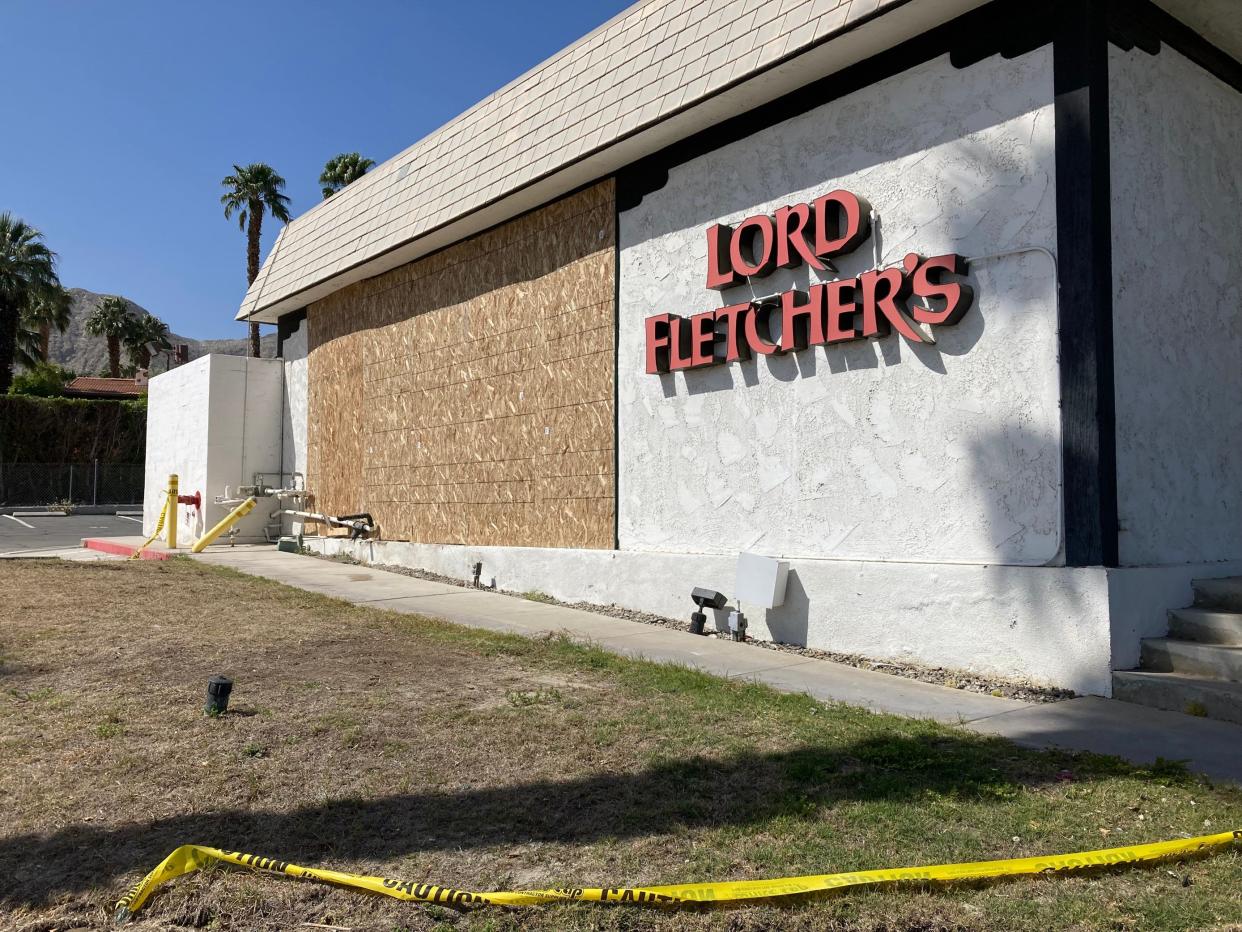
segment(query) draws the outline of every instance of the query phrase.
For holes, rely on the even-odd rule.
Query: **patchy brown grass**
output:
[[[480,889],[651,883],[744,878],[1077,850],[1242,827],[1242,793],[1187,777],[1174,766],[1142,771],[1102,757],[1031,752],[941,726],[835,707],[674,668],[630,661],[558,641],[533,642],[358,607],[186,561],[136,564],[6,561],[0,575],[0,927],[33,930],[107,927],[117,897],[173,848],[187,841],[240,849],[309,865]],[[1225,928],[1242,920],[1242,853],[1136,871],[941,889],[902,889],[850,894],[792,907],[687,913],[581,906],[457,913],[247,872],[214,869],[173,882],[140,913],[134,928],[310,929],[314,923],[358,929],[768,929],[913,930]],[[236,679],[229,715],[204,716],[205,680],[219,671]]]

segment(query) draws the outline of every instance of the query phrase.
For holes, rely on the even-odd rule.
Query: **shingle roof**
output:
[[[137,384],[133,379],[93,377],[76,377],[68,383],[65,390],[72,393],[109,394],[120,396],[138,397],[145,393],[147,387]]]
[[[798,53],[856,26],[883,10],[906,5],[907,0],[646,0],[635,5],[285,226],[242,304],[239,318],[265,309],[456,220]],[[938,0],[932,6],[951,15],[982,0]]]

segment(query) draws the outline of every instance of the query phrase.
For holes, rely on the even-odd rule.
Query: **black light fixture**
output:
[[[706,620],[706,615],[703,608],[722,609],[726,603],[727,599],[723,593],[699,587],[692,589],[691,598],[699,609],[691,614],[690,633],[700,635],[704,634],[704,627]]]
[[[233,682],[230,678],[221,675],[211,677],[208,683],[206,710],[207,714],[213,716],[223,715],[227,710]]]

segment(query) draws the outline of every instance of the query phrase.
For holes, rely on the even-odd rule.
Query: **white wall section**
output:
[[[1052,51],[1048,46],[1010,61],[996,56],[960,71],[944,56],[900,74],[672,168],[667,185],[621,215],[619,384],[620,544],[626,550],[732,553],[749,549],[780,556],[889,561],[1042,564],[1060,561],[1061,475],[1055,276],[1050,256],[1033,250],[972,265],[976,304],[957,326],[937,328],[935,347],[903,343],[898,336],[665,376],[644,375],[644,318],[656,313],[694,314],[751,297],[746,285],[720,294],[705,289],[707,228],[845,187],[869,200],[881,218],[877,232],[852,255],[837,260],[843,278],[873,266],[898,264],[907,251],[980,257],[1031,247],[1056,248]],[[808,268],[779,271],[754,285],[756,295],[807,286]],[[952,641],[925,634],[929,650]]]
[[[1112,169],[1113,304],[1120,559],[1126,565],[1192,563],[1242,559],[1242,284],[1239,279],[1242,239],[1242,95],[1165,45],[1157,56],[1110,47],[1110,145]]]
[[[1038,682],[1106,696],[1111,688],[1107,574],[1103,568],[1028,567],[896,564],[827,560],[792,561],[783,606],[766,611],[745,605],[751,636],[882,659],[891,659]],[[364,562],[417,567],[458,579],[466,579],[475,560],[483,563],[483,582],[511,591],[541,591],[566,601],[608,604],[689,620],[692,587],[702,586],[733,595],[737,556],[536,548],[473,547],[377,541],[351,541],[339,538],[307,538],[307,545],[325,554],[347,553]],[[715,624],[725,627],[724,613],[716,613]]]
[[[305,474],[307,461],[308,343],[308,321],[303,318],[297,330],[283,340],[281,354],[284,366],[285,400],[282,415],[283,447],[283,458],[282,469],[287,474],[295,472]]]
[[[151,378],[148,388],[147,411],[147,437],[144,486],[143,533],[149,535],[153,533],[164,502],[170,474],[178,474],[181,494],[192,495],[197,490],[207,497],[209,435],[207,429],[208,413],[210,409],[211,357],[206,356]],[[195,515],[189,506],[180,506],[178,510],[179,539],[191,540],[203,532],[202,515]]]
[[[213,503],[228,487],[235,497],[238,486],[253,483],[256,473],[267,473],[273,482],[280,468],[281,382],[281,361],[211,354],[152,378],[148,390],[148,449],[145,480],[144,531],[150,535],[163,502],[161,496],[170,473],[178,473],[183,494],[201,491],[204,504],[201,514],[192,520],[189,506],[180,506],[179,543],[184,547],[226,515],[234,506]],[[238,523],[238,540],[262,540],[275,499],[260,499],[258,508]]]

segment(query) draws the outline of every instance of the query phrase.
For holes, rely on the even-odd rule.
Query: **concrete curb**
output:
[[[81,543],[83,548],[126,557],[133,557],[138,546],[128,542],[123,538],[84,538]],[[149,548],[140,553],[140,559],[151,560],[167,560],[176,555],[168,551]]]
[[[18,506],[0,507],[0,515],[11,515],[17,517],[27,516],[36,517],[62,517],[68,515],[104,515],[125,514],[137,516],[143,513],[141,504],[124,504],[120,505],[99,505],[95,506],[81,505],[72,506],[68,511],[40,509],[33,506]]]

